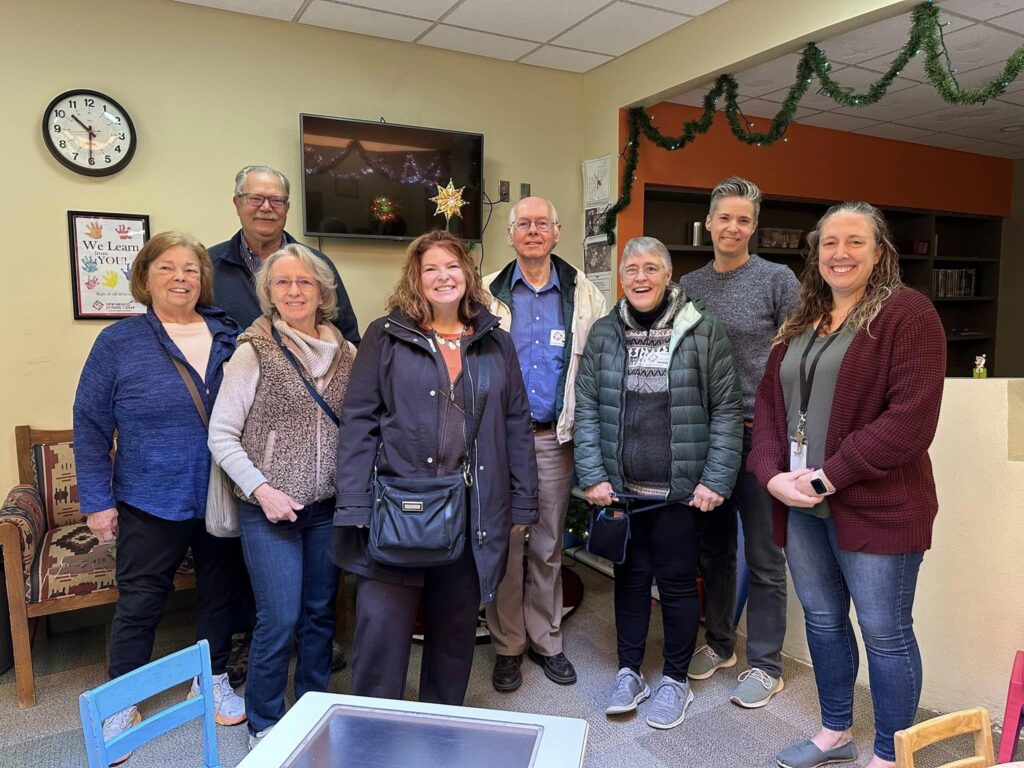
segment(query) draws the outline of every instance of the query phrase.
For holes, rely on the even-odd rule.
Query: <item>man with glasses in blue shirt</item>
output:
[[[562,535],[573,474],[572,430],[575,399],[575,378],[591,325],[607,312],[604,296],[581,272],[551,252],[559,239],[560,225],[555,207],[546,199],[531,197],[520,200],[509,215],[508,240],[517,257],[503,269],[483,278],[494,298],[491,310],[513,337],[531,408],[539,482],[539,522],[529,527],[529,546],[524,546],[525,531],[511,531],[507,569],[493,602],[487,606],[487,622],[497,657],[491,680],[497,691],[514,691],[522,684],[521,663],[524,652],[542,667],[547,678],[562,685],[576,683],[576,671],[563,652],[560,626],[562,615],[561,551]]]
[[[250,165],[242,168],[236,176],[233,200],[242,228],[229,240],[211,247],[208,252],[213,262],[215,302],[244,330],[261,315],[253,278],[265,258],[283,246],[297,241],[285,229],[289,204],[289,181],[282,173],[266,165]],[[346,339],[358,345],[360,338],[357,322],[346,290],[334,264],[321,252],[311,249],[318,256],[324,259],[335,279],[338,303],[338,313],[334,323]]]

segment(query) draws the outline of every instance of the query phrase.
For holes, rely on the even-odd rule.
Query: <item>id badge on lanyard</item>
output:
[[[812,332],[801,358],[799,371],[800,379],[800,391],[801,399],[798,423],[794,433],[790,436],[789,465],[790,472],[807,468],[807,454],[806,425],[810,396],[817,365],[825,351],[840,333],[845,321],[826,340],[812,362],[809,371],[807,367],[807,358],[816,338],[816,331]]]

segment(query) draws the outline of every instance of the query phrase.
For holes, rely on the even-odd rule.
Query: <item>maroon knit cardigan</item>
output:
[[[848,348],[838,373],[826,441],[823,471],[837,492],[828,498],[840,549],[885,554],[928,550],[931,545],[932,526],[938,506],[928,449],[936,431],[944,382],[946,351],[945,333],[932,303],[924,295],[905,287],[889,297],[868,331],[860,329]],[[787,345],[779,343],[772,350],[756,394],[753,446],[747,465],[765,487],[772,476],[788,470],[789,452],[786,411],[779,370]],[[773,498],[773,539],[779,547],[786,545],[788,507]]]

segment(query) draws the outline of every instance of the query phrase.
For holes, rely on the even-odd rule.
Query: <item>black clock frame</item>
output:
[[[89,89],[76,88],[64,92],[55,97],[47,106],[43,115],[41,127],[45,146],[50,152],[63,166],[79,174],[91,177],[100,177],[112,175],[124,169],[131,161],[137,148],[138,136],[129,113],[121,104],[111,97],[101,92]],[[73,95],[91,96],[104,100],[119,110],[124,117],[133,139],[128,150],[120,161],[112,165],[91,169],[81,167],[65,157],[53,143],[49,134],[48,127],[50,120],[49,116],[52,110],[62,101]]]

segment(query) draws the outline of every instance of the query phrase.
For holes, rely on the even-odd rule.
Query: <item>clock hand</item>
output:
[[[79,119],[77,115],[73,114],[70,116],[80,125],[84,128],[91,134],[91,128],[87,126]]]

